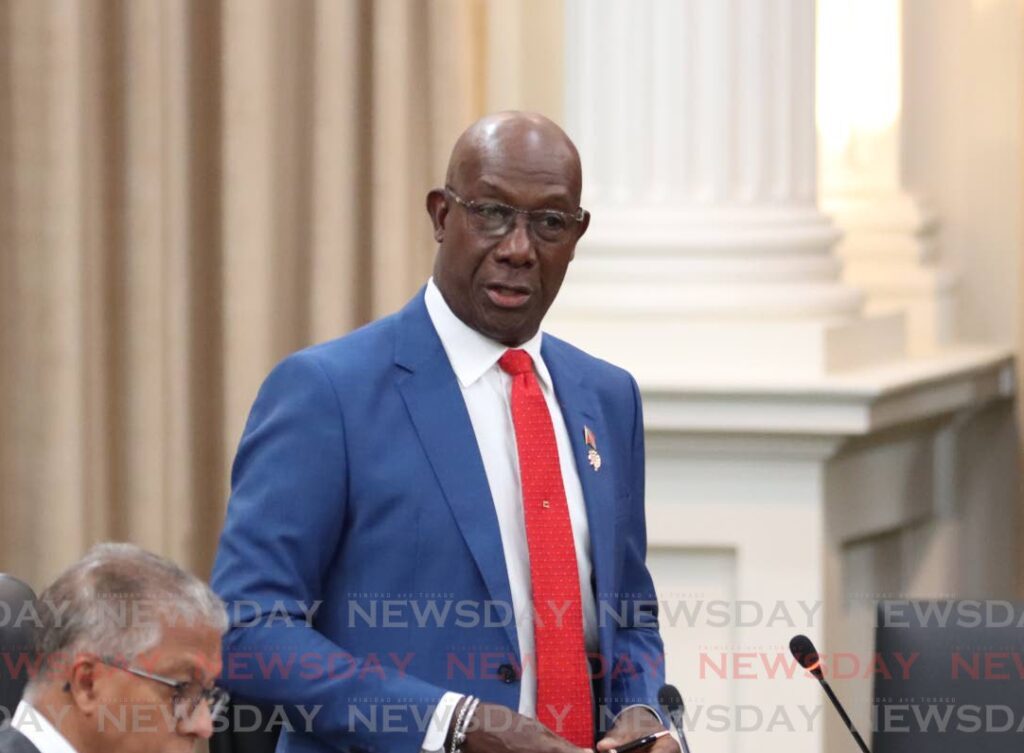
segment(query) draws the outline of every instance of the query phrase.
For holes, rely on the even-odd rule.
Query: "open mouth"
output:
[[[522,306],[527,303],[531,296],[531,291],[527,286],[496,284],[486,285],[486,292],[492,303],[501,308],[517,308]]]

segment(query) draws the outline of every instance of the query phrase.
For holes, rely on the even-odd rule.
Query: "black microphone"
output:
[[[790,642],[790,649],[793,656],[801,666],[815,676],[821,685],[863,753],[871,753],[828,683],[824,678],[819,655],[810,639],[803,635],[795,635]]]
[[[658,699],[659,703],[671,720],[679,738],[683,753],[690,753],[683,729],[684,704],[679,691],[672,685],[665,685],[659,690]]]

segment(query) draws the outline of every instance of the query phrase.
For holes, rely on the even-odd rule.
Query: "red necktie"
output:
[[[522,350],[507,350],[499,360],[500,367],[512,376],[511,407],[518,453],[536,624],[534,629],[537,675],[537,719],[576,746],[591,748],[594,742],[591,691],[584,639],[579,576],[570,519],[552,422],[545,399],[535,375],[530,355]]]

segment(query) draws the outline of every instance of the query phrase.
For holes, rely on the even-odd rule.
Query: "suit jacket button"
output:
[[[504,683],[510,684],[517,679],[515,670],[510,664],[503,664],[498,667],[498,674]]]

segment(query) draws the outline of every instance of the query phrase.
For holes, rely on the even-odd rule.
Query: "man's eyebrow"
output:
[[[172,679],[177,679],[173,676],[182,676],[188,679],[184,681],[197,681],[202,682],[205,676],[198,665],[194,662],[187,659],[180,659],[169,665],[161,674],[165,674]]]
[[[549,194],[545,195],[538,206],[538,208],[547,208],[548,205],[554,205],[564,203],[574,207],[571,195],[566,190],[554,190]],[[491,181],[486,178],[479,178],[479,184],[483,190],[497,195],[502,203],[510,204],[505,189],[500,185]]]

